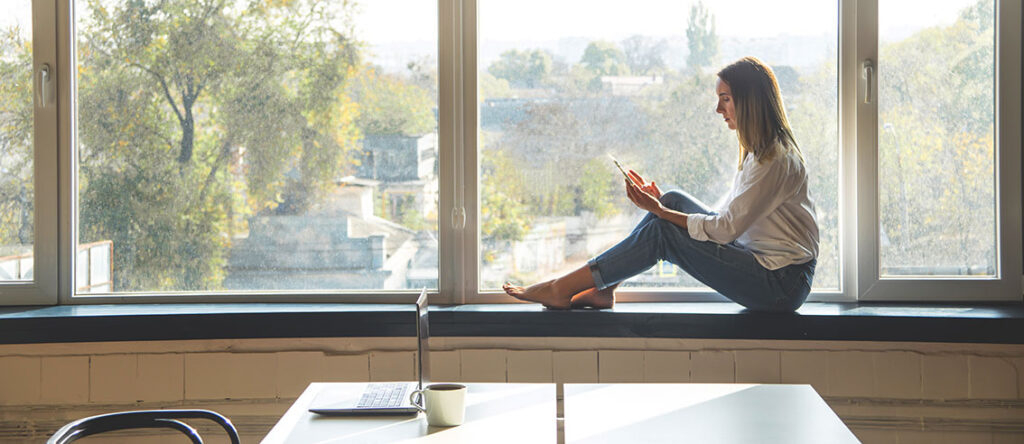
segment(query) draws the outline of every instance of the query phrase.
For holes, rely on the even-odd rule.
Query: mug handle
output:
[[[417,389],[410,393],[410,402],[413,406],[417,408],[417,410],[421,412],[425,412],[426,410],[424,406],[416,400],[417,395],[420,395],[418,399],[423,400],[423,390]]]

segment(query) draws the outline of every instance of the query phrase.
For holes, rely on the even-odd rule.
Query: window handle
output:
[[[53,92],[52,70],[49,64],[44,64],[39,68],[38,79],[39,84],[37,89],[38,93],[37,97],[40,107],[46,107],[51,103]]]
[[[465,228],[466,218],[466,212],[464,207],[458,207],[452,209],[452,229],[460,229]]]
[[[870,104],[872,97],[874,70],[873,62],[869,59],[865,59],[861,64],[862,74],[862,78],[865,83],[865,94],[863,102],[865,104]]]

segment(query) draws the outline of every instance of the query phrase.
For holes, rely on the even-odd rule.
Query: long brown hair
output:
[[[775,76],[771,68],[755,57],[745,57],[724,68],[717,74],[720,79],[729,85],[734,103],[739,149],[738,169],[742,169],[743,160],[748,153],[753,153],[759,163],[771,160],[777,153],[775,147],[777,141],[786,150],[794,150],[803,163],[803,158],[787,119],[779,86]]]

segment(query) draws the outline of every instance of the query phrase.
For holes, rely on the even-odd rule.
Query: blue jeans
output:
[[[802,305],[810,291],[816,262],[813,258],[809,263],[791,265],[771,271],[759,263],[751,251],[733,242],[725,245],[709,241],[693,240],[686,229],[648,213],[624,240],[588,262],[597,289],[604,289],[645,271],[661,260],[666,260],[676,265],[698,280],[731,300],[752,310],[776,312],[793,312]],[[668,208],[685,213],[716,214],[698,200],[683,192],[671,191],[662,195],[660,201]]]

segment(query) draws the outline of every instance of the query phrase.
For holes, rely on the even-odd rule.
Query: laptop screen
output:
[[[428,307],[426,286],[421,291],[416,303],[417,321],[417,364],[419,376],[419,389],[430,383],[429,360],[429,338]]]

